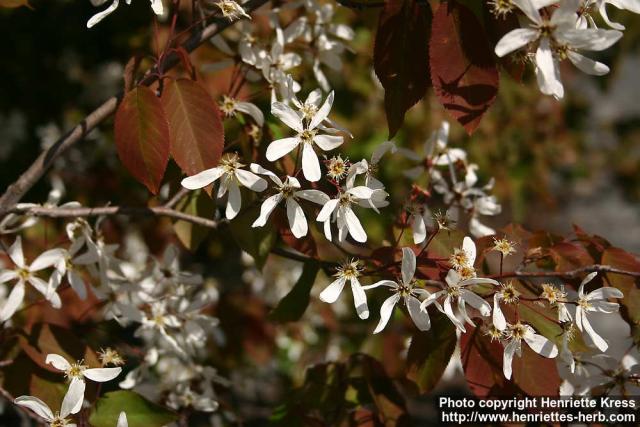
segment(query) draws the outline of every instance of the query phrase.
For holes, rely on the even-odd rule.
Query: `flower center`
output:
[[[512,0],[489,0],[489,5],[491,6],[492,12],[495,16],[504,19],[507,15],[513,11],[515,7],[511,1]]]
[[[350,260],[337,268],[336,276],[346,278],[344,279],[350,280],[358,278],[362,269],[360,261],[355,259]]]
[[[222,158],[220,162],[220,167],[222,167],[226,174],[234,174],[237,169],[243,166],[238,160],[239,158],[237,154],[233,153],[234,154],[229,154]]]
[[[340,194],[339,201],[339,205],[342,207],[350,206],[355,200],[355,199],[351,194],[347,192],[344,192]]]
[[[312,103],[305,103],[302,107],[300,111],[301,111],[303,115],[303,119],[310,120],[317,114],[318,110],[318,109],[316,105]]]
[[[31,275],[31,274],[28,268],[20,268],[17,272],[18,275],[20,279],[25,280],[27,280]]]
[[[235,112],[236,106],[236,101],[232,98],[224,94],[222,102],[220,104],[220,108],[223,113],[228,117],[234,116]]]
[[[517,340],[517,341],[521,341],[525,336],[527,332],[527,328],[522,324],[519,321],[518,323],[511,325],[509,325],[508,334],[509,338]]]
[[[593,308],[591,302],[584,297],[580,297],[577,302],[578,306],[584,310],[588,310],[592,308]]]
[[[317,131],[313,130],[305,130],[299,134],[299,136],[300,140],[304,143],[309,144],[313,143],[313,139]]]
[[[76,378],[82,378],[84,372],[87,368],[87,366],[82,364],[83,360],[79,361],[79,362],[71,364],[71,365],[66,372],[66,376],[71,379]]]

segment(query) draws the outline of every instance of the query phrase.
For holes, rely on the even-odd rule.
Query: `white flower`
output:
[[[330,303],[334,303],[340,295],[346,283],[350,282],[355,307],[359,317],[366,320],[369,316],[369,311],[364,287],[360,284],[359,279],[361,272],[361,266],[359,260],[352,260],[345,263],[337,269],[337,273],[334,275],[338,278],[330,284],[320,293],[319,297],[323,302]]]
[[[254,164],[251,168],[254,173],[267,175],[276,184],[278,192],[274,195],[269,197],[262,203],[259,217],[255,221],[251,227],[261,227],[265,225],[269,217],[275,208],[281,201],[285,200],[288,222],[293,235],[298,239],[306,235],[308,231],[308,226],[305,214],[298,202],[297,199],[304,199],[318,204],[323,205],[331,199],[326,194],[318,190],[309,189],[307,190],[300,190],[301,186],[299,181],[293,177],[287,176],[284,183],[273,173],[263,168],[258,165]]]
[[[14,403],[29,409],[47,422],[50,427],[76,427],[76,424],[66,418],[70,415],[77,413],[80,409],[74,410],[66,396],[70,393],[69,389],[63,400],[60,411],[55,413],[41,400],[39,398],[31,396],[20,396],[15,399]]]
[[[528,28],[515,29],[505,35],[497,44],[494,52],[500,57],[526,46],[537,43],[535,57],[537,81],[541,91],[545,94],[560,98],[564,96],[564,89],[559,76],[559,60],[569,59],[577,68],[586,73],[594,75],[603,75],[609,72],[609,68],[604,64],[590,59],[578,53],[579,50],[600,51],[608,48],[620,39],[622,35],[620,31],[586,28],[577,28],[578,17],[576,13],[580,6],[580,0],[565,0],[553,12],[550,19],[543,18],[538,11],[538,7],[536,3],[530,0],[512,0],[532,22]]]
[[[523,339],[531,349],[542,356],[549,358],[555,358],[558,354],[558,349],[556,345],[543,336],[536,333],[534,329],[528,325],[519,322],[515,324],[508,324],[505,333],[507,342],[504,347],[503,364],[503,372],[506,378],[510,380],[512,373],[512,361],[515,354],[521,357],[521,344]]]
[[[390,318],[395,306],[402,298],[411,318],[418,329],[422,331],[429,330],[431,326],[429,316],[427,312],[420,309],[420,301],[417,296],[429,297],[429,293],[426,289],[417,288],[414,278],[416,267],[416,258],[414,252],[409,248],[402,248],[403,254],[401,269],[401,280],[399,283],[391,280],[383,280],[363,288],[369,289],[381,286],[389,287],[394,294],[385,300],[382,305],[380,311],[380,320],[373,333],[378,333],[384,329]]]
[[[300,91],[300,85],[291,79],[290,84],[288,84],[288,78],[287,71],[301,64],[302,60],[298,54],[291,52],[284,53],[285,41],[283,31],[278,26],[275,30],[276,36],[272,44],[269,52],[262,50],[254,51],[253,56],[246,52],[242,53],[243,60],[246,62],[251,61],[255,57],[255,66],[262,71],[263,77],[272,85],[272,91],[271,95],[272,103],[276,101],[276,88],[284,99],[289,99],[292,93]]]
[[[87,23],[87,28],[91,28],[113,12],[118,8],[120,0],[114,0],[109,7],[101,12],[98,13],[91,17]],[[164,14],[164,8],[162,0],[151,0],[151,7],[153,11],[156,15],[160,16]],[[107,0],[92,0],[93,6],[99,6],[107,2]],[[126,0],[127,5],[131,3],[131,0]]]
[[[333,103],[334,95],[331,91],[321,108],[303,109],[298,113],[282,102],[273,102],[272,107],[272,113],[288,126],[299,133],[296,137],[288,137],[271,142],[266,151],[266,156],[269,161],[274,161],[279,159],[292,151],[302,144],[302,168],[304,176],[308,181],[317,182],[322,176],[318,157],[314,149],[314,145],[325,151],[330,151],[343,144],[343,137],[334,135],[318,134],[318,126],[327,118]],[[313,103],[303,105],[311,107]]]
[[[515,288],[513,282],[508,282],[505,284],[501,284],[500,289],[495,292],[493,300],[493,312],[492,316],[493,324],[497,330],[503,331],[507,328],[507,323],[504,315],[500,307],[500,301],[503,301],[508,304],[514,304],[518,301],[520,294]]]
[[[365,186],[348,187],[347,185],[346,189],[340,189],[338,195],[334,198],[326,202],[317,216],[316,220],[324,223],[324,230],[325,236],[328,240],[332,240],[331,226],[331,222],[336,221],[338,228],[338,240],[343,243],[348,233],[358,242],[366,242],[367,235],[359,220],[352,209],[352,205],[356,204],[366,208],[372,208],[377,211],[377,208],[387,206],[386,198],[388,195],[385,191],[380,189],[374,190]]]
[[[240,185],[256,192],[263,192],[267,187],[267,182],[262,178],[249,171],[241,169],[244,165],[238,162],[238,154],[227,154],[220,162],[220,166],[205,170],[195,175],[183,179],[181,183],[183,187],[193,190],[205,187],[220,179],[221,181],[217,194],[218,198],[224,197],[228,190],[229,194],[225,214],[227,219],[232,219],[239,213],[242,203],[240,189]]]
[[[231,22],[240,18],[245,17],[251,19],[251,18],[245,11],[236,1],[230,0],[219,0],[214,3],[220,10],[224,18],[228,19]]]
[[[128,420],[125,412],[123,411],[121,411],[118,418],[116,427],[128,427]]]
[[[461,332],[466,332],[464,323],[459,320],[453,310],[452,302],[457,301],[459,313],[466,322],[474,326],[474,324],[467,312],[466,305],[467,303],[479,311],[482,316],[489,316],[491,312],[491,305],[466,287],[477,284],[487,284],[500,285],[497,281],[487,278],[473,278],[463,279],[457,271],[452,269],[448,273],[445,279],[447,286],[446,288],[431,295],[421,303],[420,309],[425,312],[427,307],[434,302],[437,308],[446,315]],[[441,306],[437,299],[444,297],[444,300]]]
[[[0,270],[0,284],[15,280],[17,280],[13,287],[0,311],[0,322],[3,322],[12,317],[15,312],[22,303],[25,295],[27,281],[50,302],[54,308],[60,308],[61,302],[59,295],[45,281],[38,277],[35,273],[55,265],[61,258],[62,251],[58,249],[54,249],[46,251],[37,257],[31,264],[27,264],[22,249],[21,237],[17,236],[15,241],[12,246],[8,249],[8,256],[16,267],[12,270]]]
[[[413,151],[405,148],[399,148],[398,153],[411,160],[422,164],[403,172],[408,178],[415,179],[427,170],[426,164],[428,167],[435,166],[446,166],[461,161],[466,161],[467,154],[464,150],[457,148],[448,148],[448,141],[450,124],[446,121],[443,121],[438,130],[434,131],[425,143],[423,147],[423,154],[420,155]]]
[[[624,25],[618,23],[612,22],[608,16],[606,8],[607,4],[610,4],[619,9],[623,10],[627,10],[640,15],[640,0],[586,0],[583,5],[584,11],[580,16],[578,27],[583,28],[590,27],[597,28],[595,23],[590,13],[590,8],[596,8],[600,15],[607,25],[616,30],[623,30],[625,29]]]
[[[84,398],[84,393],[86,385],[85,378],[97,382],[105,382],[110,381],[117,377],[123,369],[119,367],[111,368],[89,368],[81,361],[73,363],[69,363],[64,357],[56,354],[48,354],[44,363],[50,364],[56,369],[65,372],[65,376],[71,381],[69,387],[68,391],[63,400],[62,407],[71,408],[70,413],[76,413],[81,409]]]
[[[619,289],[611,287],[605,287],[597,289],[587,294],[584,293],[584,287],[589,282],[597,275],[596,271],[586,276],[580,285],[578,292],[578,298],[575,315],[576,325],[581,332],[586,332],[599,350],[603,352],[607,350],[608,346],[607,342],[599,335],[594,330],[588,318],[587,313],[591,312],[612,313],[619,311],[619,304],[606,301],[609,298],[623,298],[623,294]]]
[[[385,188],[384,184],[377,179],[375,175],[378,171],[378,165],[383,155],[388,152],[394,153],[397,149],[395,145],[392,141],[387,141],[378,145],[378,146],[374,151],[369,162],[364,159],[351,165],[347,175],[347,185],[353,186],[354,183],[357,176],[363,174],[365,175],[365,186],[374,189],[383,189]]]
[[[88,251],[82,255],[78,255],[78,253],[86,241],[83,238],[73,239],[69,250],[61,249],[59,258],[56,262],[56,270],[51,274],[50,285],[54,290],[58,288],[65,276],[66,276],[71,287],[82,300],[86,299],[87,295],[87,289],[86,284],[82,276],[77,267],[83,265],[96,264],[99,260],[98,253],[90,246]]]
[[[234,117],[238,111],[250,116],[261,129],[264,123],[264,116],[261,110],[254,104],[238,100],[225,95],[220,103],[220,110],[224,113],[226,117]]]

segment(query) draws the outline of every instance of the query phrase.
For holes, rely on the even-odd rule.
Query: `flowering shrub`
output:
[[[565,79],[567,60],[583,73],[600,76],[610,72],[601,55],[624,38],[625,27],[609,18],[610,5],[640,14],[638,1],[528,0],[463,1],[357,0],[319,1],[151,0],[148,18],[153,56],[134,56],[123,69],[124,89],[54,141],[4,192],[0,200],[2,259],[0,281],[1,396],[15,416],[55,426],[136,426],[241,424],[244,417],[267,418],[275,425],[350,425],[368,416],[377,424],[397,425],[409,419],[406,396],[429,393],[457,372],[466,379],[466,391],[480,397],[505,395],[634,395],[640,382],[635,356],[640,339],[640,258],[575,225],[571,233],[532,231],[511,223],[497,194],[494,170],[468,149],[492,108],[501,109],[500,84],[539,88],[545,102],[558,106],[572,87]],[[95,128],[109,134],[108,117],[113,116],[113,144],[108,136],[109,175],[122,185],[100,182],[105,192],[73,191],[84,182],[64,179],[75,166],[62,162]],[[254,383],[269,367],[288,382],[267,414],[247,415],[245,401],[269,399]],[[85,24],[97,34],[119,15],[134,13],[117,1],[90,1],[98,10]],[[417,102],[429,98],[430,88],[447,116],[418,123],[427,138],[411,138]],[[351,102],[344,87],[361,85],[365,79],[383,96],[370,106]],[[354,16],[370,14],[380,10],[373,46],[365,53],[359,40],[363,26]],[[370,108],[385,111],[387,138],[370,137]],[[51,170],[51,190],[45,203],[22,201]],[[629,332],[620,343],[603,332],[601,324],[618,319]],[[29,6],[38,10],[38,3],[0,1],[2,8]],[[99,168],[85,157],[87,180]],[[351,127],[362,114],[368,124]],[[623,356],[609,348],[625,346]],[[68,202],[67,192],[79,198]]]

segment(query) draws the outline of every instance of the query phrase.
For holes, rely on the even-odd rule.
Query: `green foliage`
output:
[[[420,331],[413,333],[407,356],[407,377],[417,384],[421,393],[428,393],[436,386],[451,359],[457,343],[457,336],[453,324],[446,316],[439,312],[431,313],[431,329],[424,332]]]
[[[302,274],[288,294],[283,298],[269,315],[270,319],[280,322],[291,322],[299,320],[305,312],[310,300],[310,293],[316,278],[319,268],[318,262],[309,261],[304,263]]]
[[[263,227],[252,228],[251,225],[259,215],[260,206],[255,204],[241,212],[228,225],[232,235],[239,247],[253,257],[258,268],[262,269],[270,252],[277,240],[277,231],[273,223],[269,222]]]
[[[89,420],[90,424],[95,427],[111,427],[115,426],[121,411],[126,412],[129,427],[161,427],[176,420],[177,416],[172,412],[147,400],[135,392],[129,391],[118,391],[107,393],[97,401],[91,414]]]
[[[203,191],[197,190],[190,193],[176,205],[176,210],[189,214],[205,218],[210,218],[214,216],[215,210],[215,202]],[[211,229],[191,222],[180,220],[176,220],[173,225],[175,233],[185,247],[194,252],[211,232]]]

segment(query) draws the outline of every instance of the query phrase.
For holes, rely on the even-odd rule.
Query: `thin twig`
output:
[[[39,217],[58,218],[94,217],[101,216],[117,216],[121,215],[130,216],[163,216],[186,221],[195,224],[210,228],[217,228],[220,222],[181,212],[164,206],[156,207],[142,207],[114,206],[87,208],[77,208],[45,207],[37,206],[28,208],[15,208],[10,213],[14,213]]]
[[[43,151],[29,168],[12,184],[6,190],[0,198],[0,219],[10,212],[22,198],[39,180],[52,165],[57,158],[82,139],[91,131],[115,112],[122,93],[110,98],[95,110],[87,116],[49,148]],[[218,19],[203,29],[196,28],[189,39],[181,45],[187,52],[191,52],[217,34],[231,25],[232,23],[225,19]],[[146,72],[139,84],[149,86],[158,80],[160,68],[164,73],[179,63],[180,59],[178,53],[172,52],[159,64]],[[269,0],[250,0],[242,6],[248,14],[265,4]]]

